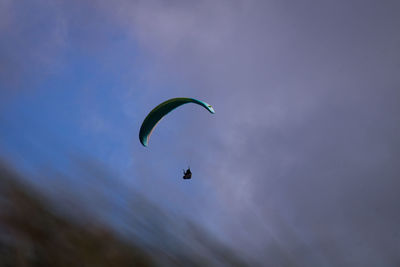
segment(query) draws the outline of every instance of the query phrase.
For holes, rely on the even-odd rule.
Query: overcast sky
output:
[[[116,174],[116,179],[152,199],[164,208],[193,219],[245,253],[276,266],[297,263],[301,266],[398,266],[400,262],[400,24],[400,2],[395,0],[305,1],[158,1],[22,1],[0,0],[0,154],[29,172],[39,172],[51,168],[70,175],[73,162],[78,158],[87,158],[101,162]],[[217,112],[213,115],[196,105],[186,105],[170,114],[157,126],[146,149],[138,141],[138,133],[142,120],[154,106],[171,97],[193,97],[210,103]],[[181,180],[182,168],[192,167],[193,180]]]

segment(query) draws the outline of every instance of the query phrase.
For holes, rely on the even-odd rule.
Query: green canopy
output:
[[[202,106],[210,112],[214,114],[215,112],[211,105],[199,100],[191,98],[172,98],[162,103],[157,106],[147,115],[142,124],[140,129],[139,136],[140,141],[143,146],[148,146],[149,137],[150,137],[154,129],[161,119],[167,114],[176,108],[180,106],[188,103],[192,103],[197,104]]]

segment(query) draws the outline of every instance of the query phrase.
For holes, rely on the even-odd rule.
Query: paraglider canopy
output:
[[[142,145],[146,147],[148,146],[148,142],[151,135],[154,129],[163,117],[176,108],[182,105],[189,103],[193,103],[199,105],[203,107],[211,113],[214,114],[215,112],[211,105],[199,100],[191,98],[172,98],[162,103],[157,106],[147,115],[142,124],[140,130],[139,135],[139,139]],[[183,179],[191,179],[192,173],[190,167],[186,170],[187,171],[183,170]]]
[[[142,145],[146,147],[148,144],[149,139],[154,129],[161,119],[170,112],[176,108],[182,105],[189,103],[193,103],[199,105],[203,107],[213,114],[215,112],[211,105],[199,100],[191,98],[172,98],[162,103],[157,106],[147,115],[142,124],[140,130],[139,135],[139,139]]]

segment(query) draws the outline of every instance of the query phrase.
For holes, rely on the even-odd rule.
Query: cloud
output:
[[[182,86],[190,89],[172,89],[172,93],[184,93],[204,97],[217,108],[213,134],[206,134],[209,139],[201,144],[204,149],[195,151],[200,160],[202,152],[208,154],[213,164],[204,159],[204,169],[208,169],[205,179],[215,191],[221,206],[228,210],[230,215],[243,223],[240,229],[249,228],[245,237],[251,248],[261,253],[254,244],[268,246],[276,235],[283,249],[300,258],[296,247],[279,233],[283,220],[302,243],[310,245],[303,260],[319,264],[330,262],[349,266],[357,262],[394,264],[386,257],[396,258],[387,248],[396,246],[398,239],[392,235],[395,224],[399,222],[394,206],[399,200],[392,189],[398,187],[395,178],[400,173],[396,159],[399,152],[399,122],[395,114],[399,114],[398,71],[399,58],[397,51],[399,36],[395,29],[400,22],[395,13],[399,6],[393,2],[375,6],[372,1],[366,2],[325,4],[308,2],[301,5],[287,2],[252,3],[212,2],[190,5],[177,2],[169,4],[159,1],[133,3],[122,15],[132,12],[128,19],[135,35],[161,65],[159,71],[181,79]],[[191,133],[204,132],[201,126],[195,126]],[[233,223],[232,235],[238,232],[238,224]],[[199,125],[208,123],[205,118],[199,116]],[[374,243],[374,238],[381,239],[382,243]],[[330,240],[333,246],[323,245]],[[250,225],[258,225],[253,232]],[[184,146],[194,145],[187,141]],[[345,255],[350,250],[355,254]],[[376,251],[372,256],[368,251]]]
[[[60,7],[53,3],[43,1],[39,4],[25,2],[3,1],[2,13],[5,13],[0,20],[1,47],[0,52],[0,63],[1,67],[0,76],[0,80],[2,91],[8,94],[21,90],[25,90],[32,86],[31,82],[37,81],[53,72],[57,65],[60,53],[65,46],[66,30],[65,19],[61,12]]]
[[[154,135],[152,141],[159,142],[156,136],[173,136],[179,143],[164,143],[147,154],[135,149],[134,174],[159,178],[159,187],[154,187],[153,180],[135,181],[150,192],[183,209],[191,207],[202,222],[227,233],[225,237],[247,252],[277,264],[361,266],[393,265],[400,260],[393,249],[400,243],[396,229],[400,219],[396,212],[398,177],[400,95],[398,91],[400,58],[398,53],[400,20],[397,15],[400,7],[393,1],[377,5],[375,1],[365,1],[324,3],[285,1],[256,2],[206,1],[199,3],[175,1],[121,1],[113,2],[99,1],[95,4],[85,3],[99,14],[91,22],[105,19],[120,27],[139,43],[139,48],[146,63],[140,71],[141,87],[132,86],[134,93],[129,92],[122,106],[131,106],[125,113],[138,119],[145,116],[145,107],[149,110],[167,97],[190,96],[205,100],[215,107],[216,113],[212,119],[206,114],[189,109],[170,117]],[[199,191],[174,185],[168,178],[173,175],[171,169],[187,161],[194,163],[200,181],[194,182]],[[46,40],[56,40],[63,27],[49,26],[39,34]],[[13,49],[8,65],[17,66],[21,61]],[[23,58],[42,53],[23,52]],[[143,105],[139,111],[133,100]],[[84,39],[90,48],[92,38]],[[177,205],[187,199],[186,205]]]

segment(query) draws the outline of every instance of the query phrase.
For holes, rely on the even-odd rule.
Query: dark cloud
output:
[[[79,51],[85,55],[94,55],[99,56],[110,43],[110,39],[115,31],[115,24],[109,21],[112,16],[91,3],[83,1],[59,1],[55,2],[43,0],[33,3],[29,1],[14,2],[6,0],[1,2],[0,35],[0,86],[3,100],[19,92],[38,90],[41,86],[42,82],[52,78],[65,71],[65,65],[71,50]]]
[[[171,168],[187,161],[194,162],[202,180],[196,184],[200,191],[188,192],[186,187],[176,187],[167,179],[161,179],[156,188],[152,180],[137,181],[143,190],[165,198],[171,207],[187,200],[186,205],[194,210],[198,220],[225,232],[225,238],[247,253],[275,265],[290,266],[395,266],[400,261],[396,249],[400,244],[397,226],[400,220],[396,207],[400,199],[396,193],[400,171],[398,161],[400,150],[400,96],[399,15],[400,7],[397,1],[337,1],[333,2],[295,1],[244,2],[238,1],[205,1],[195,4],[178,1],[118,1],[111,4],[101,1],[89,6],[123,29],[137,42],[148,63],[141,72],[141,80],[149,86],[139,92],[138,88],[124,100],[127,113],[138,118],[145,117],[145,110],[139,112],[130,104],[140,100],[148,110],[166,98],[177,96],[191,96],[206,100],[215,107],[216,113],[212,119],[206,114],[190,110],[169,118],[169,123],[152,136],[154,144],[151,152],[134,154],[134,172],[145,177],[165,177]],[[181,142],[159,145],[158,134],[172,136]],[[16,66],[23,61],[14,59],[7,65]],[[207,192],[207,199],[201,192]]]
[[[35,82],[52,73],[57,66],[57,59],[62,48],[64,48],[67,31],[64,18],[58,5],[54,3],[40,4],[35,4],[23,1],[24,2],[2,1],[2,14],[0,31],[1,35],[0,60],[0,85],[3,91],[10,93],[32,86],[31,81]]]
[[[219,139],[211,137],[202,145],[215,163],[210,163],[203,159],[205,169],[211,169],[207,176],[223,206],[236,222],[225,222],[232,226],[232,235],[236,235],[260,256],[270,260],[271,254],[261,254],[270,247],[274,247],[282,257],[293,260],[281,264],[355,266],[395,265],[399,260],[395,250],[399,243],[396,227],[400,219],[396,212],[399,169],[397,160],[399,155],[399,61],[398,48],[400,37],[397,31],[400,21],[396,15],[400,7],[395,1],[380,3],[373,1],[336,2],[328,3],[281,1],[277,2],[236,4],[229,2],[205,2],[200,5],[166,5],[156,2],[139,4],[141,13],[132,17],[132,25],[145,47],[149,48],[166,67],[162,70],[177,76],[185,76],[183,83],[190,85],[193,90],[184,92],[209,98],[216,109],[215,128]],[[200,126],[192,132],[204,132]]]

